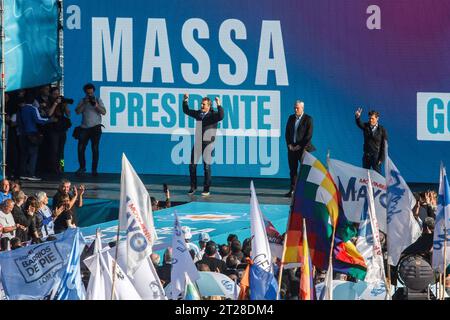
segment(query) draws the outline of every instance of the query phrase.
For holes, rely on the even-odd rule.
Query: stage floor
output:
[[[250,191],[250,178],[213,177],[212,186],[210,190],[211,194],[209,197],[201,197],[203,177],[199,177],[199,187],[195,195],[189,196],[187,193],[189,189],[189,176],[147,175],[139,175],[150,194],[158,200],[165,200],[163,189],[163,183],[168,184],[172,202],[180,202],[184,203],[193,201],[200,202],[241,203],[249,203]],[[86,188],[85,198],[92,199],[119,200],[120,192],[120,174],[101,174],[97,177],[93,177],[89,175],[82,177],[77,177],[74,173],[69,173],[60,178],[54,177],[46,177],[45,181],[37,182],[22,181],[22,187],[26,194],[32,194],[38,191],[45,191],[51,197],[55,194],[59,183],[62,178],[68,179],[74,184],[84,184]],[[290,199],[283,196],[289,190],[289,179],[253,179],[260,203],[269,204],[278,204],[283,205],[290,204]]]
[[[184,203],[193,201],[200,202],[243,203],[248,203],[250,194],[250,184],[251,178],[219,177],[213,177],[212,181],[211,194],[209,197],[201,197],[203,177],[199,177],[199,188],[194,196],[190,196],[186,193],[189,189],[189,176],[153,175],[139,175],[148,190],[150,195],[154,197],[158,200],[165,200],[163,189],[163,183],[168,184],[171,196],[171,201]],[[85,198],[92,199],[119,200],[120,190],[120,174],[101,174],[97,177],[93,177],[88,174],[83,177],[78,177],[72,173],[67,173],[60,177],[45,177],[45,181],[37,182],[22,181],[22,187],[27,194],[32,194],[38,191],[46,191],[50,198],[54,195],[61,179],[64,178],[69,180],[74,184],[84,184],[86,188]],[[290,199],[283,196],[289,190],[289,179],[259,178],[253,179],[259,201],[264,204],[273,204],[286,205],[290,204]],[[438,184],[410,183],[409,185],[412,191],[423,191],[429,189],[433,189],[437,191]]]

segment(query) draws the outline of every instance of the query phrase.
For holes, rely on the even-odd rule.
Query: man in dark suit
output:
[[[362,163],[363,168],[369,169],[373,169],[381,174],[381,165],[385,159],[385,141],[387,141],[387,133],[384,127],[378,123],[379,117],[379,113],[376,111],[369,111],[369,122],[363,123],[360,118],[361,116],[362,108],[358,108],[355,113],[355,120],[358,127],[363,131],[364,139],[364,152],[363,156]]]
[[[196,171],[197,163],[201,155],[203,155],[204,175],[204,184],[202,196],[210,196],[211,174],[211,166],[213,147],[218,123],[224,118],[224,112],[218,97],[215,98],[218,110],[214,111],[211,107],[213,102],[207,97],[202,98],[201,109],[197,110],[189,109],[188,102],[189,95],[185,93],[183,101],[183,112],[196,120],[195,139],[195,143],[191,153],[191,159],[189,167],[190,177],[190,189],[188,193],[190,195],[194,194],[197,188],[197,178]]]
[[[289,117],[287,122],[285,136],[288,149],[288,157],[290,173],[290,191],[284,196],[288,197],[292,196],[297,178],[298,170],[298,164],[301,159],[304,150],[311,152],[315,150],[315,147],[311,143],[313,132],[313,121],[311,117],[304,113],[304,102],[299,100],[295,101],[294,109],[295,113]]]

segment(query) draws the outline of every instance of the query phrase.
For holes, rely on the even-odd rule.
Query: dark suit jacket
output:
[[[313,122],[311,117],[307,114],[303,114],[302,118],[298,127],[297,131],[294,133],[296,116],[293,113],[288,119],[285,132],[285,137],[287,145],[291,144],[295,146],[299,145],[303,149],[309,152],[316,151],[315,147],[311,143],[313,132]],[[294,143],[294,135],[295,133],[296,137],[296,143]]]
[[[359,128],[363,130],[364,140],[364,154],[368,156],[376,156],[379,161],[384,162],[385,158],[385,139],[387,142],[387,133],[384,127],[382,127],[379,123],[377,128],[373,134],[369,122],[363,123],[360,118],[355,118],[356,123]]]
[[[209,112],[205,116],[202,120],[201,117],[201,110],[197,110],[189,109],[188,103],[185,101],[183,101],[183,112],[187,115],[194,118],[196,120],[202,122],[202,137],[207,139],[202,142],[213,142],[215,139],[215,135],[217,127],[217,123],[224,118],[224,111],[222,106],[217,106],[218,111],[214,111],[211,107]],[[205,136],[205,132],[208,130],[212,130],[210,133],[209,131],[206,137]],[[196,134],[197,136],[197,129]],[[198,139],[198,137],[195,138]]]

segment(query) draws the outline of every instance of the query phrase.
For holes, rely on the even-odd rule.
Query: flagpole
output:
[[[279,294],[281,290],[281,286],[282,274],[284,267],[284,262],[285,254],[287,246],[286,243],[288,231],[289,223],[290,223],[291,215],[293,208],[293,202],[294,204],[296,186],[298,181],[298,171],[297,174],[297,180],[295,183],[294,187],[294,191],[291,197],[290,211],[289,216],[285,230],[285,234],[283,242],[283,251],[280,264],[280,268],[278,278],[277,299],[278,301],[279,299]],[[304,154],[303,152],[301,159],[303,162],[303,158]],[[301,169],[301,165],[300,164],[300,168],[299,171]]]
[[[447,267],[446,263],[446,259],[447,253],[446,255],[447,247],[447,229],[444,222],[444,247],[443,266],[443,284],[442,289],[443,287],[441,298],[441,300],[444,300],[445,296],[445,290],[446,272],[446,267]]]
[[[331,270],[333,270],[332,266],[333,248],[334,248],[335,236],[337,222],[337,218],[336,221],[333,216],[333,219],[332,224],[333,222],[332,240],[330,249],[329,260],[329,266],[328,268],[329,270],[331,265]],[[330,165],[330,149],[328,149],[327,156],[327,165],[329,171]],[[333,289],[333,285],[331,282],[331,292]]]
[[[281,290],[281,286],[282,274],[284,267],[284,262],[283,264],[284,257],[286,250],[286,245],[287,233],[287,229],[284,236],[283,245],[283,251],[280,263],[280,266],[278,278],[277,299],[278,301],[279,299],[279,295]]]
[[[115,258],[113,262],[113,277],[112,281],[111,300],[113,300],[114,299],[115,287],[116,276],[117,260],[119,244],[119,242],[120,236],[119,238],[120,232],[120,219],[119,219],[117,227],[116,243]]]

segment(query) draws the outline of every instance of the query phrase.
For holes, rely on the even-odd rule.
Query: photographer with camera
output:
[[[60,91],[58,87],[52,87],[50,90],[49,107],[46,111],[46,116],[54,120],[51,124],[47,126],[48,148],[47,172],[54,174],[60,174],[63,172],[64,150],[66,139],[66,132],[71,127],[70,112],[68,105],[74,103],[73,99],[66,98],[60,95]]]
[[[79,168],[76,173],[79,175],[85,174],[86,170],[85,150],[90,139],[91,142],[92,156],[92,176],[98,176],[97,170],[99,158],[99,145],[102,132],[101,116],[106,114],[106,109],[101,99],[94,96],[95,88],[93,84],[87,83],[89,84],[84,85],[83,89],[86,95],[78,104],[75,110],[77,114],[82,114],[82,122],[79,129],[78,144],[78,152]]]

